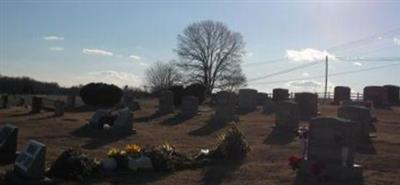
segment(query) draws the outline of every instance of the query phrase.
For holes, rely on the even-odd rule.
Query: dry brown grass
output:
[[[69,148],[80,149],[97,158],[104,158],[108,149],[117,146],[122,146],[128,143],[137,143],[144,146],[149,145],[158,145],[168,140],[175,145],[180,152],[196,152],[202,148],[212,148],[216,143],[216,136],[223,131],[225,126],[216,127],[208,124],[208,120],[213,112],[209,107],[204,106],[196,117],[186,120],[180,120],[174,119],[174,115],[159,117],[151,117],[156,109],[156,100],[140,100],[142,110],[135,112],[135,122],[134,127],[138,130],[137,134],[125,138],[100,135],[93,137],[83,137],[70,134],[87,122],[93,112],[84,112],[78,113],[68,112],[62,117],[51,117],[52,113],[46,112],[35,115],[27,115],[28,110],[21,108],[13,108],[0,111],[0,124],[12,123],[20,128],[18,144],[19,150],[30,139],[35,139],[47,144],[47,161],[49,165],[61,152]],[[259,110],[252,113],[241,115],[239,127],[245,134],[252,149],[245,160],[233,162],[223,162],[199,169],[179,171],[172,173],[154,173],[115,175],[102,178],[89,182],[93,184],[103,185],[116,184],[156,184],[175,185],[184,184],[188,185],[195,184],[207,185],[212,184],[221,184],[242,185],[246,184],[257,185],[282,184],[289,185],[293,183],[296,174],[287,166],[287,159],[292,155],[300,155],[300,142],[291,138],[280,138],[272,137],[271,133],[274,122],[274,116],[262,114]],[[400,184],[400,109],[396,108],[392,110],[377,110],[378,120],[378,137],[372,141],[377,154],[357,154],[356,161],[364,166],[365,185],[391,185]],[[337,106],[320,106],[321,115],[336,115]],[[1,166],[0,170],[3,171],[12,166]],[[73,181],[64,184],[75,184]]]

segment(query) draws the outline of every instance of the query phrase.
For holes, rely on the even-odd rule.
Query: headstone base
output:
[[[322,169],[318,175],[313,174],[313,167],[314,163],[310,161],[305,160],[301,162],[301,163],[297,173],[295,185],[345,185],[349,184],[355,185],[355,184],[359,185],[363,184],[363,168],[359,165],[355,165],[351,167],[346,167],[337,165],[333,166],[327,166]]]

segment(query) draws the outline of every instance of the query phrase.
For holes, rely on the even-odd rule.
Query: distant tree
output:
[[[245,84],[246,79],[243,73],[234,73],[241,70],[240,64],[245,53],[244,48],[245,44],[240,33],[229,30],[225,24],[209,20],[191,24],[186,28],[184,29],[183,33],[178,35],[178,43],[176,51],[180,59],[178,66],[183,69],[191,82],[194,83],[200,83],[204,85],[208,94],[210,94],[216,88],[230,86],[240,86]],[[232,83],[232,80],[226,79],[229,77],[233,77],[241,80],[233,80],[237,83]]]
[[[151,91],[153,92],[157,92],[164,89],[167,89],[181,82],[181,75],[179,71],[177,69],[172,63],[168,63],[156,62],[147,69],[145,73],[146,79],[146,81],[150,87]]]
[[[243,73],[241,69],[239,67],[229,73],[226,73],[223,77],[222,75],[221,81],[222,81],[218,87],[215,87],[221,90],[230,91],[236,91],[242,87],[246,86],[247,85],[247,81],[246,77]]]

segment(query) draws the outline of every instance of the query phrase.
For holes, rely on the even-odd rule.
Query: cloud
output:
[[[99,49],[90,49],[84,48],[82,51],[83,54],[89,55],[104,56],[113,56],[113,53],[112,52]]]
[[[140,87],[142,84],[142,78],[132,73],[121,72],[117,71],[109,70],[105,70],[103,71],[97,71],[89,72],[87,75],[78,77],[78,80],[82,82],[88,83],[89,82],[98,82],[111,83],[121,87],[125,85],[137,87]]]
[[[358,66],[362,66],[362,63],[358,62],[353,62],[353,65]]]
[[[60,41],[64,40],[64,37],[56,36],[45,36],[41,39],[43,39],[47,41]]]
[[[394,36],[393,41],[395,45],[400,47],[400,38],[398,38],[395,37]]]
[[[53,47],[49,47],[49,50],[52,51],[56,51],[57,52],[62,51],[65,49],[63,47],[55,46]]]
[[[314,92],[322,92],[324,89],[324,83],[319,82],[314,80],[303,80],[299,81],[293,81],[286,83],[286,86],[288,86],[294,89],[295,90],[299,91]],[[328,82],[328,89],[329,91],[333,90],[334,86],[335,85],[330,82]]]
[[[321,60],[325,60],[325,57],[328,56],[330,60],[336,60],[336,57],[332,54],[331,54],[326,51],[322,51],[310,48],[306,48],[308,49],[298,50],[286,50],[286,56],[290,61],[299,62],[311,62]]]
[[[140,62],[139,65],[147,67],[148,66],[150,65],[144,62]]]
[[[306,72],[302,73],[303,78],[304,77],[306,77],[310,76],[310,74]]]
[[[135,60],[140,60],[142,58],[136,55],[130,55],[129,58],[131,58]]]

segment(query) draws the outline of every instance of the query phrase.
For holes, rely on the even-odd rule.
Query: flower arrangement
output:
[[[297,170],[300,166],[300,164],[302,160],[300,157],[295,156],[291,156],[289,159],[289,165],[293,170]]]
[[[143,150],[142,151],[142,147],[136,144],[129,144],[127,145],[126,145],[124,150],[126,151],[127,155],[131,156],[132,157],[136,157],[140,156]]]
[[[222,134],[217,137],[218,144],[216,148],[212,153],[213,153],[214,157],[221,158],[230,158],[237,159],[244,158],[250,149],[249,144],[248,144],[246,139],[243,134],[236,125],[232,125],[232,127],[228,129],[227,133]]]

